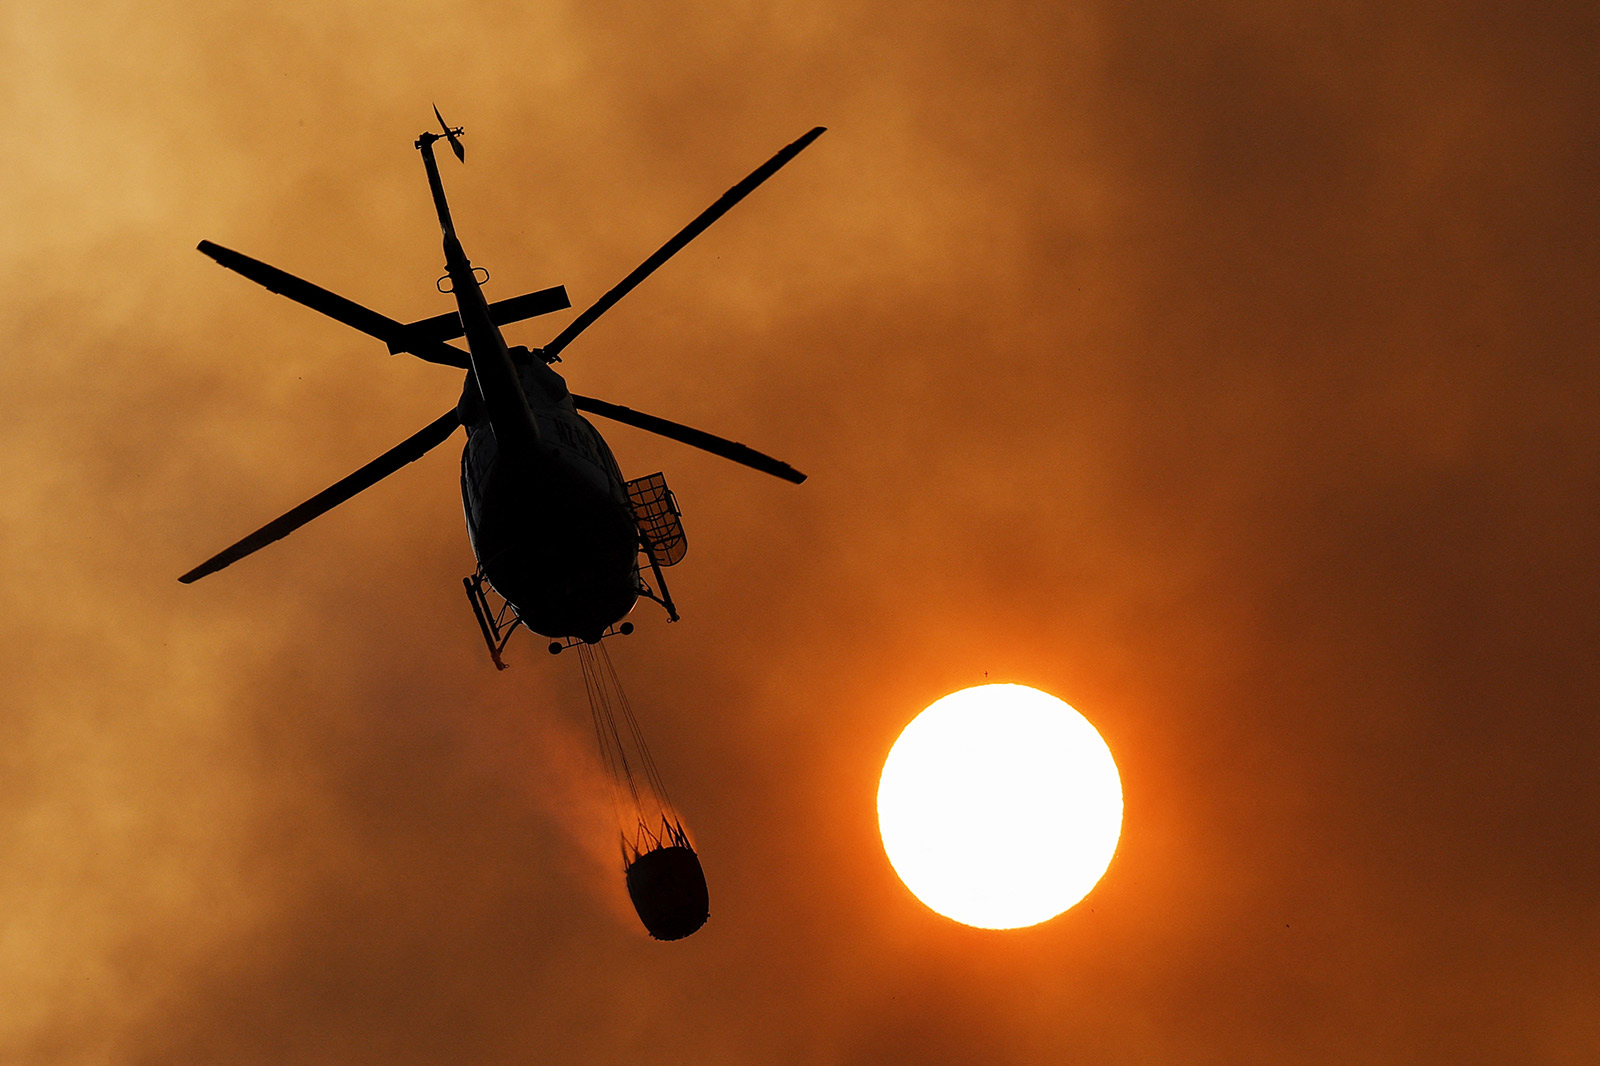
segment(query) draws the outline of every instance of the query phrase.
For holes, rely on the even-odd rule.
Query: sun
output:
[[[967,926],[1008,930],[1038,924],[1067,910],[1086,896],[1107,869],[1120,837],[1123,807],[1120,777],[1109,749],[1095,728],[1069,704],[1039,690],[1011,683],[966,688],[936,701],[908,724],[886,757],[878,793],[879,830],[891,865],[912,893],[933,910]]]

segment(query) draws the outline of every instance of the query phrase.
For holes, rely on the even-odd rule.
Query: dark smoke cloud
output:
[[[0,716],[0,1060],[55,1063],[816,1062],[1592,1062],[1596,1057],[1595,577],[1597,258],[1596,14],[1583,4],[850,5],[366,4],[325,6],[101,4],[92,13],[27,2],[8,14],[0,83],[9,119],[0,461],[3,712]],[[240,567],[189,588],[173,579],[201,557],[382,451],[454,402],[459,374],[402,360],[218,269],[191,250],[204,237],[244,250],[401,318],[440,312],[438,237],[412,150],[432,102],[468,130],[468,164],[445,174],[464,238],[502,296],[561,281],[582,307],[760,160],[816,123],[831,132],[583,337],[563,364],[574,388],[725,433],[790,459],[813,478],[797,490],[625,429],[605,430],[630,475],[664,468],[686,509],[691,552],[672,580],[683,623],[650,617],[613,653],[712,881],[712,923],[681,945],[646,941],[625,899],[575,665],[524,643],[503,676],[489,668],[457,583],[470,566],[448,447]],[[1045,928],[995,936],[935,919],[900,887],[878,848],[872,803],[881,758],[905,721],[940,694],[987,678],[1038,684],[1085,710],[1117,753],[1127,791],[1126,834],[1106,880],[1082,906]],[[517,326],[516,341],[538,344],[559,324]]]

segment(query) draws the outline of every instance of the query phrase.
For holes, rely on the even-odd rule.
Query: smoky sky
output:
[[[7,232],[0,306],[0,604],[0,1060],[23,1063],[1042,1063],[1592,1063],[1600,1059],[1600,733],[1596,713],[1600,212],[1600,16],[1590,3],[738,3],[21,3],[0,20]],[[629,477],[663,470],[684,508],[689,555],[670,575],[681,623],[644,604],[611,653],[711,882],[711,923],[680,944],[648,941],[628,906],[576,663],[515,640],[503,675],[490,667],[459,584],[471,569],[451,444],[261,554],[189,588],[176,575],[409,435],[456,401],[460,373],[407,359],[219,269],[193,249],[210,238],[405,320],[446,312],[438,234],[413,142],[435,105],[466,130],[467,164],[442,161],[458,228],[494,299],[562,283],[581,309],[759,162],[815,124],[830,131],[562,353],[573,389],[738,438],[811,474],[799,488],[597,419]],[[1031,931],[982,933],[933,916],[896,881],[875,835],[876,774],[898,730],[934,698],[984,680],[1029,683],[1070,701],[1107,737],[1125,781],[1125,835],[1105,880],[1077,909]],[[511,343],[540,344],[567,316],[507,327]]]

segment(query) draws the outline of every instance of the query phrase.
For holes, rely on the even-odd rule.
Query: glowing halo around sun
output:
[[[885,759],[878,794],[879,829],[890,863],[910,891],[931,909],[962,924],[989,929],[1012,929],[1038,924],[1066,911],[1087,895],[1107,869],[1120,837],[1123,807],[1120,777],[1109,749],[1093,726],[1071,706],[1049,694],[1022,685],[998,684],[967,688],[936,701],[907,725]]]

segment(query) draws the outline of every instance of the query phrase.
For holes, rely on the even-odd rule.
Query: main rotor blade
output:
[[[672,439],[773,476],[798,484],[806,481],[806,475],[796,470],[790,465],[742,444],[662,418],[589,397],[573,395],[572,399],[578,409]]]
[[[414,339],[408,334],[406,325],[270,265],[209,241],[201,241],[197,249],[221,265],[261,285],[269,290],[309,307],[390,345],[391,352],[407,351],[429,362],[465,369],[471,366],[467,354],[449,345],[422,337]]]
[[[619,283],[575,319],[542,349],[547,357],[555,355],[625,295],[751,192],[779,170],[825,131],[825,127],[816,127],[783,149],[743,180],[730,189],[709,208],[690,223]]]
[[[457,412],[452,409],[389,451],[213,557],[179,578],[182,583],[191,583],[223,568],[283,537],[423,455],[449,438],[460,423]]]

